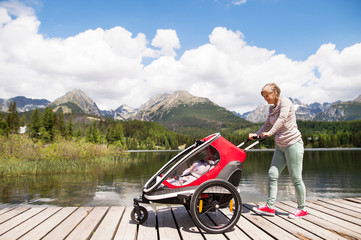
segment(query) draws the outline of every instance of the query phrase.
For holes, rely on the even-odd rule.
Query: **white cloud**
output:
[[[76,35],[64,39],[58,38],[46,38],[38,32],[40,23],[32,10],[11,0],[5,4],[0,4],[0,98],[8,98],[21,95],[34,98],[45,98],[52,101],[73,89],[81,89],[88,95],[103,109],[114,109],[124,103],[132,107],[138,107],[154,95],[179,90],[186,90],[194,95],[208,98],[218,104],[231,110],[242,112],[253,109],[264,101],[260,94],[260,90],[267,82],[276,82],[282,88],[282,95],[300,99],[306,103],[355,99],[361,92],[361,42],[339,51],[334,44],[323,44],[317,52],[304,61],[294,61],[286,56],[267,49],[249,45],[245,40],[245,36],[240,31],[232,31],[222,27],[217,27],[210,33],[208,42],[194,49],[187,50],[177,60],[175,50],[181,47],[176,31],[171,29],[158,29],[154,38],[149,42],[144,34],[140,33],[136,35],[120,26],[105,30],[101,28],[87,30]],[[153,62],[144,67],[144,58],[152,58]]]
[[[231,2],[235,5],[241,5],[246,3],[248,1],[246,0],[234,0]]]
[[[176,56],[176,53],[174,49],[178,49],[180,48],[180,44],[176,31],[171,29],[158,29],[156,35],[152,41],[152,46],[160,48],[159,53],[160,55],[171,56]]]

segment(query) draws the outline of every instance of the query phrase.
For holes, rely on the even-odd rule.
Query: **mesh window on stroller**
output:
[[[218,151],[212,146],[208,146],[208,147],[201,151],[197,154],[190,158],[171,173],[170,176],[167,180],[167,182],[175,186],[183,186],[189,184],[203,175],[212,169],[216,166],[220,159]]]

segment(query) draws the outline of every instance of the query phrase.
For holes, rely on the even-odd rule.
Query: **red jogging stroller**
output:
[[[242,203],[240,195],[237,189],[240,182],[243,166],[246,156],[246,150],[259,143],[261,140],[249,145],[245,150],[238,148],[246,143],[248,139],[236,147],[217,132],[197,142],[177,155],[169,161],[155,174],[151,177],[145,185],[142,192],[142,196],[134,199],[134,208],[131,214],[131,218],[135,223],[142,224],[147,220],[148,214],[147,209],[139,204],[182,204],[189,210],[193,220],[197,226],[209,233],[223,233],[234,227],[241,215],[242,207]]]

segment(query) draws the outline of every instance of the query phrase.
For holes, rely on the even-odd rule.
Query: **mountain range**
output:
[[[261,104],[253,111],[242,114],[232,112],[214,103],[208,99],[194,96],[186,91],[177,91],[171,94],[166,93],[157,95],[153,97],[139,107],[139,109],[134,109],[126,105],[122,105],[114,110],[100,110],[95,102],[83,92],[77,89],[71,91],[51,102],[45,99],[33,99],[20,96],[8,99],[0,99],[0,111],[6,112],[11,101],[15,101],[19,112],[24,112],[39,108],[52,107],[56,112],[83,114],[99,117],[110,117],[121,120],[136,119],[146,121],[152,121],[157,122],[165,126],[171,130],[185,132],[191,132],[197,129],[202,128],[217,130],[233,124],[247,124],[247,122],[261,122],[265,120],[268,112],[268,106]],[[297,119],[305,120],[324,121],[344,121],[361,119],[361,94],[356,100],[344,102],[339,101],[332,103],[319,103],[305,104],[298,100],[290,98],[296,109]]]
[[[7,111],[10,104],[10,102],[16,102],[18,112],[25,112],[30,111],[36,108],[36,107],[40,108],[44,108],[50,104],[51,102],[45,99],[35,99],[27,98],[23,96],[18,96],[13,98],[7,99],[1,99],[0,97],[0,110],[1,112],[5,112]]]

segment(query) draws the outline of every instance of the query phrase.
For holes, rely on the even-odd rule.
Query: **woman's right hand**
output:
[[[252,140],[253,140],[254,137],[257,137],[257,134],[255,133],[249,133],[249,139]]]

